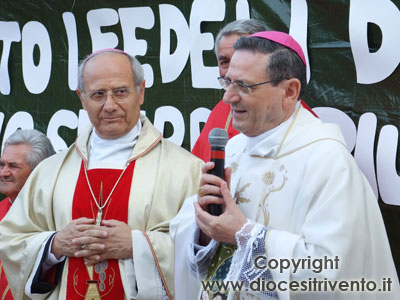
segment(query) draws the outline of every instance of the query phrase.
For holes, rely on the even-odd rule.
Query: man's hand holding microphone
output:
[[[235,233],[240,230],[247,220],[236,204],[230,193],[229,187],[232,169],[228,168],[224,169],[224,158],[225,146],[228,140],[228,135],[226,131],[215,127],[209,134],[209,140],[211,147],[211,161],[205,164],[202,169],[202,175],[198,195],[198,202],[194,203],[195,208],[196,222],[201,231],[200,244],[204,245],[208,244],[211,238],[217,241],[236,244]]]

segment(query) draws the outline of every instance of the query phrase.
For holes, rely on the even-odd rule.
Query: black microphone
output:
[[[213,169],[209,171],[209,174],[212,174],[224,179],[224,166],[225,150],[225,146],[229,138],[228,133],[224,129],[218,128],[213,128],[209,133],[209,137],[208,137],[211,148],[211,152],[210,161],[215,163],[215,165]],[[208,208],[210,215],[218,216],[222,214],[223,210],[223,206],[218,204],[209,204]]]

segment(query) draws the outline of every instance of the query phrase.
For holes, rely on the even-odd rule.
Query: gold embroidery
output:
[[[294,149],[283,154],[279,155],[276,156],[275,159],[278,159],[286,156],[298,151],[311,145],[318,142],[326,140],[329,140],[337,142],[343,146],[347,149],[347,147],[344,143],[339,140],[332,138],[322,138],[318,139],[309,143]],[[266,156],[265,158],[267,158]]]
[[[280,169],[284,173],[281,185],[279,187],[275,187],[275,185],[272,185],[269,190],[265,196],[263,200],[263,207],[265,204],[266,200],[269,196],[272,193],[277,192],[282,190],[288,178],[287,177],[287,171],[286,171],[284,166],[281,166]],[[271,173],[274,178],[275,176],[273,172],[268,172],[264,175],[263,179],[264,183],[268,185],[270,185],[273,183],[268,183],[264,181],[264,178],[267,173]]]
[[[252,184],[250,183],[248,183],[246,184],[240,188],[235,192],[235,196],[236,204],[243,203],[249,203],[250,201],[250,200],[244,197],[243,194],[246,189]],[[239,180],[238,185],[239,187],[240,181],[240,180]]]
[[[101,298],[99,292],[97,288],[97,281],[93,280],[93,266],[87,266],[88,271],[89,275],[90,281],[88,289],[86,293],[85,300],[100,300]]]
[[[4,291],[1,299],[4,300],[7,295],[7,293],[8,293],[10,289],[8,285],[7,286]]]
[[[267,226],[268,226],[270,218],[270,216],[269,209],[265,206],[263,206],[262,209],[264,217],[264,225]]]
[[[263,175],[261,180],[267,185],[268,189],[266,195],[265,195],[261,205],[263,214],[264,216],[264,225],[267,226],[269,222],[270,216],[269,212],[267,199],[271,193],[278,192],[282,190],[286,183],[288,178],[287,175],[287,171],[284,165],[279,166],[279,173],[284,173],[282,174],[283,176],[282,183],[277,187],[273,184],[276,176],[274,172],[270,171],[268,171]]]
[[[294,115],[293,119],[290,124],[281,142],[277,151],[276,156],[278,156],[279,155],[284,143],[292,128],[293,127],[298,115],[301,108],[301,106],[300,104]]]
[[[109,294],[112,290],[114,286],[115,280],[115,272],[113,268],[109,268],[109,275],[105,272],[109,267],[107,259],[97,264],[90,266],[86,266],[89,277],[89,280],[85,280],[88,287],[85,294],[78,290],[79,282],[83,278],[79,278],[78,273],[78,268],[75,269],[73,277],[73,284],[75,292],[80,296],[86,300],[99,300],[103,297]],[[99,275],[99,280],[94,279],[94,271]]]
[[[281,184],[278,188],[273,185],[275,178],[275,172],[271,171],[269,171],[265,172],[262,178],[262,180],[267,186],[272,185],[269,189],[269,191],[264,199],[266,199],[270,193],[275,192],[282,189],[286,180],[287,180],[287,171],[285,166],[283,165],[282,164],[279,168],[279,172],[277,173],[282,173],[283,179]]]
[[[274,180],[275,176],[274,172],[271,172],[269,171],[265,173],[262,180],[263,180],[263,182],[267,185],[272,185]]]
[[[230,122],[232,118],[232,112],[231,109],[227,118],[225,126],[225,130],[228,132]]]
[[[7,295],[7,293],[8,293],[10,289],[7,281],[7,285],[3,292],[1,299],[2,300],[4,300]],[[0,281],[1,279],[3,269],[1,261],[0,262]]]
[[[310,142],[306,144],[296,148],[284,153],[281,153],[284,143],[296,121],[301,108],[301,104],[295,112],[293,119],[290,124],[284,135],[283,139],[281,141],[277,150],[276,154],[272,155],[266,155],[261,157],[268,159],[274,158],[272,159],[278,159],[286,156],[298,151],[315,143],[318,142],[326,140],[330,140],[335,141],[341,144],[347,149],[347,146],[341,141],[337,139],[333,138],[321,138]]]

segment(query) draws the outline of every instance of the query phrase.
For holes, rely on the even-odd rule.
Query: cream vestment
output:
[[[201,161],[185,150],[163,139],[160,133],[153,127],[148,119],[141,116],[143,128],[129,158],[136,160],[129,199],[128,210],[128,224],[132,229],[132,241],[134,252],[134,259],[119,260],[119,267],[125,295],[125,299],[162,299],[162,285],[149,244],[142,231],[146,232],[150,240],[168,287],[172,293],[173,287],[174,256],[173,244],[169,236],[169,222],[177,213],[185,198],[196,193],[200,177]],[[28,278],[40,267],[39,262],[43,254],[43,247],[51,235],[66,226],[71,220],[72,201],[82,160],[87,161],[91,129],[90,128],[77,138],[76,142],[68,150],[57,154],[42,162],[32,173],[9,213],[0,226],[0,255],[15,299],[27,298],[24,291]],[[68,258],[63,269],[61,281],[49,294],[35,295],[35,299],[66,299],[66,282],[68,267]]]

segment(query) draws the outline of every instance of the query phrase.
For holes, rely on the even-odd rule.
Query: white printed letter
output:
[[[154,125],[163,135],[164,131],[165,123],[168,122],[172,124],[173,128],[173,134],[165,139],[169,140],[179,146],[181,146],[183,142],[185,131],[185,126],[183,117],[181,112],[176,108],[172,106],[163,106],[156,109],[154,116]]]
[[[192,5],[192,9],[190,17],[190,29],[192,41],[191,44],[191,70],[193,85],[196,88],[212,88],[221,89],[217,79],[219,75],[218,67],[206,67],[203,63],[203,50],[212,50],[214,47],[214,39],[212,33],[201,33],[201,23],[204,21],[223,21],[225,14],[225,1],[221,0],[195,0]]]
[[[374,146],[376,130],[377,120],[376,115],[372,113],[364,113],[359,119],[357,136],[356,147],[354,153],[354,157],[358,164],[361,169],[368,180],[374,192],[376,197],[378,197],[378,192],[376,180],[374,160]]]
[[[354,148],[356,140],[356,127],[353,121],[347,114],[340,110],[332,107],[316,107],[312,109],[318,116],[323,122],[330,123],[335,123],[339,126],[341,130],[347,146],[349,152],[351,152]]]
[[[20,128],[23,129],[33,129],[34,127],[33,119],[31,115],[27,112],[23,111],[18,111],[12,116],[8,122],[5,130],[3,139],[2,144],[2,151],[4,148],[4,143],[8,138],[11,134],[13,134],[16,130]]]
[[[23,78],[26,86],[29,91],[34,94],[41,94],[46,88],[50,79],[52,59],[52,52],[49,34],[43,24],[35,21],[31,21],[24,26],[22,32],[22,62]],[[33,55],[35,45],[39,46],[40,54],[40,59],[37,67],[34,62]]]
[[[71,129],[76,129],[78,125],[78,117],[73,111],[61,109],[54,114],[50,120],[47,130],[47,135],[51,141],[54,148],[56,152],[62,151],[68,148],[68,146],[62,138],[58,134],[58,130],[61,126],[65,126]]]
[[[68,42],[68,82],[70,90],[76,90],[77,86],[78,62],[78,49],[77,30],[75,18],[73,14],[69,12],[65,12],[62,16],[63,17],[64,25],[66,30]]]
[[[389,0],[351,0],[350,3],[349,31],[351,46],[357,73],[357,82],[363,84],[372,84],[383,80],[392,74],[397,67],[400,61],[400,40],[398,32],[400,25],[400,14],[399,10],[393,2]],[[374,53],[369,52],[367,28],[369,22],[379,26],[382,33],[382,43],[378,51]]]
[[[118,44],[118,38],[116,34],[111,32],[103,33],[101,31],[101,27],[109,26],[117,24],[119,21],[118,13],[113,9],[107,8],[99,9],[90,10],[87,14],[87,20],[92,41],[92,51],[95,52],[95,51],[107,48],[115,48]]]
[[[398,131],[396,127],[392,125],[386,125],[381,128],[377,149],[377,176],[380,194],[383,201],[387,204],[400,206],[400,200],[399,196],[400,190],[400,178],[396,169],[396,155],[398,144]]]
[[[136,39],[135,31],[137,27],[138,28],[151,29],[154,25],[155,21],[153,12],[150,7],[133,7],[129,8],[120,8],[119,13],[124,43],[124,51],[128,53],[133,56],[139,55],[144,56],[147,51],[147,41],[141,40]],[[144,70],[144,75],[146,82],[146,87],[152,87],[154,80],[154,75],[152,67],[148,64],[143,64],[142,66]]]
[[[188,25],[181,11],[172,5],[164,4],[159,6],[160,14],[160,35],[161,39],[160,56],[160,65],[162,80],[163,83],[172,82],[180,75],[184,68],[188,59],[190,50],[190,33]],[[177,39],[177,46],[174,53],[170,54],[170,49],[171,33],[172,29],[176,33]]]
[[[236,18],[237,20],[242,19],[249,19],[250,17],[250,13],[249,4],[247,0],[237,0],[236,7]]]
[[[11,90],[10,81],[8,70],[8,63],[11,45],[12,42],[19,42],[21,39],[21,34],[18,22],[8,22],[0,21],[0,38],[3,42],[3,49],[0,64],[0,92],[4,95],[9,95]]]
[[[299,43],[302,48],[307,64],[306,68],[307,74],[307,83],[310,79],[310,68],[308,56],[307,39],[308,17],[308,8],[306,0],[291,0],[291,14],[289,34],[292,35],[295,40]]]

